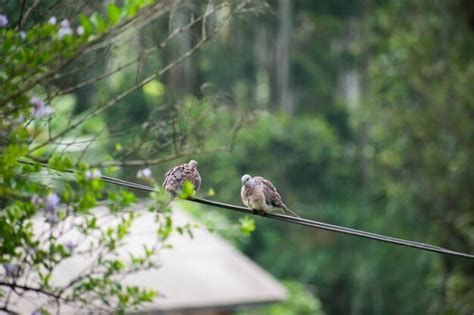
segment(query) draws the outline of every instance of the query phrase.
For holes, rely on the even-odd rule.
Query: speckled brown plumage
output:
[[[175,196],[182,189],[182,185],[187,181],[190,181],[193,185],[195,190],[198,191],[200,187],[201,183],[201,177],[198,171],[197,167],[197,163],[195,160],[191,160],[190,162],[183,164],[177,166],[171,169],[166,173],[165,178],[163,183],[163,187],[166,191]]]
[[[266,212],[270,211],[274,208],[281,209],[287,214],[297,217],[299,217],[284,204],[280,195],[272,183],[268,180],[262,177],[258,176],[252,178],[248,175],[243,175],[242,180],[241,197],[243,204],[252,209]]]

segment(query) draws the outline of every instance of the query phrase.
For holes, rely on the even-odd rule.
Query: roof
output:
[[[173,234],[168,241],[174,247],[170,250],[162,250],[158,258],[161,268],[144,271],[129,276],[125,279],[126,283],[141,286],[158,291],[162,296],[158,297],[151,303],[146,304],[139,310],[149,313],[195,309],[224,309],[236,306],[258,304],[280,301],[286,299],[287,293],[283,286],[269,274],[225,240],[203,228],[193,230],[194,238],[184,235]],[[150,243],[155,238],[157,225],[154,221],[155,214],[145,210],[146,206],[139,206],[137,211],[141,214],[134,222],[126,247],[118,254],[123,255],[129,252],[141,252],[143,244]],[[72,257],[61,263],[53,277],[54,282],[58,284],[71,278],[83,269],[88,259],[79,257]],[[175,225],[193,224],[198,222],[175,205],[173,209],[173,219]],[[27,300],[19,300],[20,310],[32,309]],[[62,308],[60,313],[66,313],[66,309]]]
[[[152,287],[167,297],[162,299],[156,299],[153,305],[147,306],[147,309],[166,310],[171,309],[204,308],[212,306],[239,305],[279,301],[286,298],[286,291],[275,279],[255,263],[236,249],[228,242],[200,227],[194,235],[194,239],[175,235],[170,241],[173,245],[173,249],[163,253],[160,260],[162,268],[152,273],[145,272],[131,277],[130,281],[137,285],[151,279]],[[178,210],[173,213],[174,224],[180,225],[196,221],[184,212]],[[142,224],[143,228],[148,227],[146,217]]]

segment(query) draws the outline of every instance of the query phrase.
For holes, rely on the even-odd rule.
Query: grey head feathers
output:
[[[246,174],[242,176],[241,179],[241,184],[244,185],[252,178],[250,175]]]

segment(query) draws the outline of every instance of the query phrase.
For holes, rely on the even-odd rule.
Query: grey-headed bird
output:
[[[268,180],[262,177],[258,176],[252,178],[250,175],[246,174],[241,177],[242,188],[241,189],[241,199],[244,205],[251,209],[259,211],[268,212],[275,208],[282,209],[285,213],[295,217],[299,217],[284,204],[280,195],[272,183]]]
[[[189,162],[177,166],[171,169],[166,173],[165,178],[163,184],[163,188],[168,192],[174,196],[176,196],[182,188],[184,183],[189,180],[193,184],[195,191],[199,190],[201,183],[201,177],[199,173],[197,168],[198,162],[194,160],[190,160]]]

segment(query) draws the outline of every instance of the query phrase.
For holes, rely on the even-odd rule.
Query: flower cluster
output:
[[[72,35],[73,33],[72,29],[71,29],[69,21],[66,19],[64,19],[60,24],[60,28],[57,34],[58,38],[62,39],[64,36],[68,35]]]
[[[51,16],[48,21],[48,24],[52,25],[56,25],[57,21],[57,18],[55,16]]]
[[[40,207],[38,206],[44,205],[44,210],[46,213],[46,222],[53,224],[57,223],[58,220],[57,215],[57,209],[60,203],[60,199],[58,195],[55,193],[49,193],[44,200],[40,196],[36,195],[32,196],[31,201],[34,205]]]
[[[49,213],[54,213],[56,210],[60,202],[60,200],[59,196],[55,193],[51,193],[46,197],[45,206],[45,211]]]
[[[54,111],[51,106],[46,105],[44,101],[37,97],[32,97],[29,103],[33,106],[32,111],[33,116],[37,118],[41,118],[47,116],[49,116],[54,113]]]
[[[93,170],[87,170],[85,173],[85,175],[86,179],[90,180],[94,179],[101,178],[102,175],[101,174],[100,170],[96,169],[91,169]]]
[[[42,202],[43,204],[43,199],[39,196],[35,194],[31,199],[31,201],[34,205],[39,206]]]
[[[55,193],[51,193],[46,197],[45,202],[45,208],[44,208],[47,215],[46,216],[46,222],[51,223],[49,224],[54,224],[58,222],[57,213],[57,209],[60,203],[60,199],[58,195]]]
[[[5,270],[5,273],[7,277],[18,277],[20,269],[18,264],[10,263],[4,263],[3,266]]]
[[[8,24],[8,19],[6,15],[0,14],[0,27],[6,27]]]
[[[78,245],[74,242],[69,240],[70,241],[66,241],[64,245],[69,251],[70,252],[72,253],[77,246]]]
[[[137,173],[136,177],[140,179],[141,178],[151,178],[152,174],[152,172],[150,168],[146,168],[144,169],[140,169]]]
[[[69,20],[65,19],[61,21],[59,31],[58,29],[57,37],[60,39],[67,35],[72,35],[73,33]],[[76,30],[77,35],[81,36],[84,34],[85,30],[83,26],[78,26]],[[55,25],[56,25],[57,21],[57,17],[53,16],[48,20],[48,24]]]

